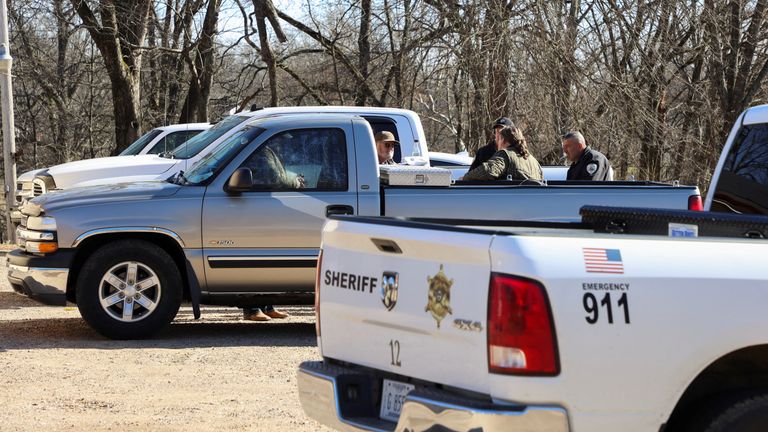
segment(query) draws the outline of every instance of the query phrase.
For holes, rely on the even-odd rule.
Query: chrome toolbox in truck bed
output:
[[[414,185],[437,186],[449,186],[451,183],[451,171],[443,168],[422,166],[392,165],[384,165],[380,167],[380,176],[382,183],[390,185]]]

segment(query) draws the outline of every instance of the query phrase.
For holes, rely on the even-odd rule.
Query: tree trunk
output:
[[[194,53],[194,59],[188,58],[191,75],[189,89],[180,117],[179,123],[200,122],[208,122],[208,106],[214,71],[214,58],[215,50],[214,46],[221,0],[209,0],[197,48]]]
[[[115,120],[115,146],[111,154],[118,154],[138,138],[141,128],[140,93],[142,51],[136,48],[142,45],[146,35],[149,10],[153,3],[151,0],[125,0],[118,2],[107,0],[100,0],[98,10],[101,20],[100,22],[86,0],[70,0],[102,55],[111,82]]]
[[[277,13],[273,5],[271,0],[253,0],[254,6],[258,33],[259,33],[261,56],[267,66],[270,91],[270,106],[275,107],[279,105],[279,100],[276,71],[277,67],[274,55],[269,44],[269,39],[266,28],[266,20],[268,19],[280,42],[288,41],[277,21]]]
[[[367,81],[369,77],[369,64],[371,55],[370,46],[370,31],[371,9],[371,0],[361,0],[361,9],[360,24],[358,38],[359,64],[360,73],[364,81]],[[367,99],[367,95],[364,89],[363,83],[358,83],[356,87],[355,96],[355,105],[362,106],[366,105]]]

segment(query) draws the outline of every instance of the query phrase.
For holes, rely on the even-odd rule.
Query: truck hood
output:
[[[54,191],[37,197],[23,205],[22,212],[27,215],[36,216],[44,211],[49,212],[60,208],[93,204],[102,204],[112,202],[121,202],[159,199],[175,195],[183,187],[178,185],[164,181],[148,181],[144,182],[109,184],[84,187],[77,187],[65,190]]]
[[[17,182],[31,182],[34,180],[35,176],[47,170],[43,168],[41,169],[37,169],[29,171],[23,173],[17,177]]]
[[[117,156],[76,161],[54,166],[48,169],[48,174],[53,177],[57,189],[66,189],[75,186],[84,181],[89,181],[114,178],[118,174],[123,177],[135,175],[139,176],[154,175],[159,176],[168,171],[179,162],[179,160],[164,158],[154,155],[138,155],[134,156]]]

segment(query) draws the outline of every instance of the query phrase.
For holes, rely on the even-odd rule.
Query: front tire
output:
[[[100,334],[113,339],[138,339],[150,337],[158,332],[171,322],[176,315],[180,306],[182,297],[182,285],[180,272],[172,257],[162,248],[143,240],[121,240],[102,246],[89,256],[79,273],[76,288],[76,297],[78,308],[85,321]]]

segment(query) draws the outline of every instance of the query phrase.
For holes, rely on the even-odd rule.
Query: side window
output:
[[[273,136],[263,143],[241,166],[249,168],[253,175],[254,190],[265,191],[291,190],[296,189],[325,191],[348,190],[348,174],[346,142],[343,130],[337,129],[301,129],[282,132]]]
[[[158,141],[146,154],[158,154],[164,152],[169,152],[174,150],[180,145],[201,132],[201,131],[196,130],[194,131],[182,131],[170,133]]]
[[[388,131],[392,133],[398,141],[400,140],[395,121],[385,117],[380,117],[366,116],[365,118],[371,126],[374,136],[378,133],[384,131]],[[400,163],[402,160],[402,152],[400,146],[395,146],[395,151],[393,159],[396,163]]]
[[[713,211],[755,214],[768,214],[768,124],[757,124],[742,127],[737,136],[723,166],[716,188],[711,208]]]

